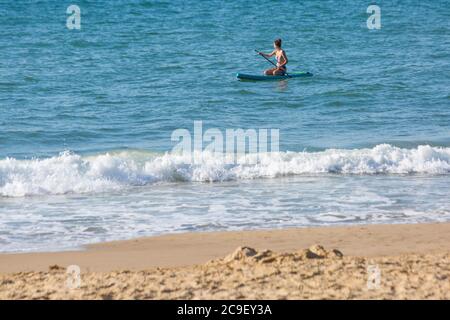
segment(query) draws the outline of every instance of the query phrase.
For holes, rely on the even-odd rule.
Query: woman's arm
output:
[[[264,54],[266,53],[259,52],[259,54],[268,58],[269,58],[275,55],[275,51],[273,51],[273,52],[269,54]]]

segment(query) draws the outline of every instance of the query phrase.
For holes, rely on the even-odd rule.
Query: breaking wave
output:
[[[17,197],[37,195],[102,192],[122,189],[126,187],[147,185],[162,182],[184,181],[189,182],[215,182],[244,179],[271,178],[283,176],[317,174],[431,174],[450,174],[450,148],[436,147],[425,145],[412,149],[404,149],[385,144],[373,148],[348,150],[344,149],[330,149],[319,152],[285,152],[243,155],[236,164],[227,163],[224,158],[207,152],[201,154],[203,160],[199,163],[189,163],[188,158],[181,155],[126,151],[85,157],[69,152],[63,152],[59,156],[43,159],[21,160],[10,158],[0,160],[0,197]]]

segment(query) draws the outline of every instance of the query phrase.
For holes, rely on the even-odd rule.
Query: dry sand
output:
[[[182,234],[106,243],[90,246],[84,251],[23,254],[0,254],[0,299],[219,299],[223,298],[236,299],[352,299],[357,298],[384,299],[450,299],[450,223],[436,224],[390,225],[292,229],[261,231],[194,233]],[[69,265],[77,265],[81,267],[80,288],[69,288],[77,285],[77,279],[67,274],[65,268]]]

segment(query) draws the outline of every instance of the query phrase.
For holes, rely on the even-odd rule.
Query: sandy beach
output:
[[[7,299],[251,299],[430,299],[450,299],[450,223],[435,224],[387,225],[309,228],[251,231],[193,233],[168,235],[90,245],[83,251],[44,253],[0,254],[0,299]],[[81,272],[78,283],[76,276],[68,274],[66,268],[71,265],[79,266]]]

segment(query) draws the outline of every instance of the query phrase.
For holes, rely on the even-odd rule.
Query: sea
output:
[[[0,252],[56,251],[78,249],[90,243],[172,233],[344,225],[440,222],[450,221],[450,0],[357,1],[299,0],[268,1],[204,0],[27,1],[1,0],[0,5]],[[219,154],[200,149],[202,161],[190,161],[173,151],[177,143],[173,132],[194,133],[194,124],[201,122],[204,134],[210,128],[225,135],[226,130],[279,130],[277,150],[246,152],[243,161],[227,162]],[[275,38],[281,38],[288,57],[288,72],[313,72],[313,77],[277,81],[241,82],[235,78],[237,72],[259,75],[272,66],[253,50],[270,52]]]

